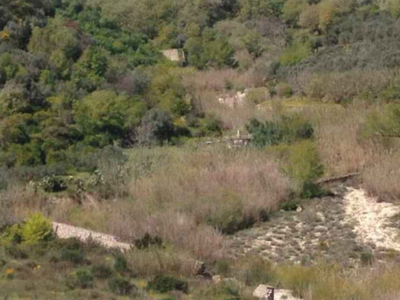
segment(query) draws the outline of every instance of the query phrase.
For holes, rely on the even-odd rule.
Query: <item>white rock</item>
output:
[[[279,289],[275,289],[274,294],[274,300],[301,300],[301,299],[294,297],[293,294],[291,290]],[[254,297],[259,299],[266,300],[267,293],[268,289],[268,285],[263,285],[261,284],[254,290],[253,295]]]
[[[212,281],[215,283],[213,284],[217,284],[221,282],[221,276],[219,275],[214,275],[213,277],[212,275]]]
[[[274,300],[301,300],[301,299],[294,297],[291,290],[277,289],[279,290],[275,290],[274,296]]]
[[[318,220],[322,222],[325,222],[325,217],[323,213],[322,212],[319,212],[317,213],[316,214],[317,221]]]
[[[266,285],[261,285],[263,284],[259,285],[255,290],[254,289],[253,296],[257,298],[262,299],[267,295],[268,286]]]

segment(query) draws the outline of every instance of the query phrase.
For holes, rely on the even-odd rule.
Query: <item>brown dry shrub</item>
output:
[[[393,200],[398,201],[400,198],[400,151],[395,153],[387,153],[386,155],[382,156],[372,165],[367,168],[363,173],[362,177],[365,188],[372,194],[382,199],[387,200]]]
[[[396,79],[397,73],[391,70],[368,71],[364,70],[353,70],[346,72],[335,72],[323,74],[307,73],[308,72],[302,73],[290,80],[290,83],[297,93],[304,93],[309,97],[314,99],[338,102],[347,101],[354,98],[366,100],[372,100],[381,95],[393,82]]]
[[[220,231],[231,233],[266,217],[269,211],[276,209],[281,201],[285,200],[288,192],[289,182],[280,172],[277,163],[267,153],[253,149],[233,151],[216,146],[209,149],[194,150],[190,148],[160,148],[152,158],[156,167],[152,168],[143,176],[133,178],[128,186],[129,198],[110,202],[86,199],[78,210],[71,201],[59,202],[53,214],[56,219],[97,230],[111,233],[130,243],[146,234],[160,237],[164,242],[203,260],[214,261],[222,257],[225,244]],[[140,149],[131,156],[139,155]]]
[[[245,73],[241,73],[236,70],[232,69],[227,69],[223,70],[214,70],[200,71],[189,75],[184,78],[184,85],[191,93],[195,93],[199,91],[211,91],[220,92],[225,90],[234,89],[243,89],[252,85],[249,76]]]
[[[319,109],[311,113],[315,124],[318,150],[322,161],[326,169],[326,175],[329,176],[343,175],[348,173],[361,171],[363,167],[369,163],[373,157],[375,150],[368,146],[360,143],[358,137],[359,128],[365,116],[365,109],[358,107],[351,107],[347,109],[336,107],[326,107],[326,109]]]
[[[204,222],[205,215],[209,214],[209,206],[213,204],[205,200],[210,197],[216,201],[223,201],[224,197],[218,198],[222,191],[228,191],[236,195],[243,202],[245,214],[255,216],[260,209],[273,209],[287,196],[288,180],[282,176],[274,159],[260,151],[254,150],[234,152],[230,151],[205,151],[198,152],[183,158],[180,162],[165,167],[151,177],[138,181],[131,191],[135,199],[146,199],[146,203],[160,209],[175,207],[175,211],[190,211],[198,222]]]
[[[130,265],[134,266],[134,272],[142,277],[152,277],[156,275],[177,274],[189,277],[195,275],[196,269],[196,262],[191,257],[184,253],[177,251],[174,249],[167,250],[163,249],[146,249],[146,251],[134,249],[126,254],[127,259]]]
[[[48,204],[48,197],[30,185],[25,186],[19,185],[10,185],[7,190],[1,193],[0,196],[2,202],[4,206],[8,208],[9,212],[13,214],[16,218],[20,219],[24,219],[36,212],[47,212]]]

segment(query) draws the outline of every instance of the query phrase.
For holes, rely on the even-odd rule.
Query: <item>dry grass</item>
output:
[[[145,154],[140,150],[134,150],[130,153],[133,176],[127,186],[129,197],[112,201],[105,201],[92,196],[87,196],[79,207],[72,199],[60,199],[54,204],[43,207],[38,206],[38,210],[47,211],[55,220],[95,230],[111,233],[127,241],[133,241],[140,238],[147,233],[161,237],[165,242],[204,260],[213,261],[222,257],[224,252],[224,241],[221,231],[230,233],[256,222],[267,213],[277,208],[280,202],[287,198],[290,182],[280,173],[278,164],[272,157],[263,151],[252,149],[240,151],[232,151],[222,147],[216,146],[208,149],[174,148],[163,148],[152,150]],[[24,207],[28,210],[35,210],[35,206],[25,202]]]
[[[32,214],[36,212],[42,212],[46,213],[49,207],[48,205],[47,196],[44,196],[41,192],[37,191],[34,187],[30,186],[14,185],[10,185],[7,190],[1,193],[0,198],[1,205],[6,209],[13,215],[18,219],[22,219],[26,218]]]
[[[326,169],[326,176],[331,176],[342,175],[348,173],[361,171],[375,156],[375,150],[367,145],[359,142],[358,133],[361,125],[365,117],[366,109],[361,107],[353,106],[348,108],[338,107],[328,107],[324,110],[322,105],[319,109],[307,113],[315,125],[316,133],[316,140],[319,153],[322,161]]]
[[[388,153],[383,156],[372,165],[365,170],[363,174],[363,181],[364,185],[370,193],[384,200],[392,200],[399,201],[400,197],[400,155],[399,151],[394,153]]]
[[[297,295],[302,295],[305,300],[325,300],[348,299],[366,300],[387,299],[399,299],[400,287],[399,281],[400,275],[400,271],[398,267],[393,265],[389,266],[378,266],[374,269],[368,268],[361,268],[353,270],[344,270],[335,266],[323,264],[312,267],[290,266],[281,268],[278,272],[278,280],[285,286],[294,290]]]
[[[134,267],[134,272],[138,274],[142,277],[149,278],[155,275],[170,274],[177,274],[189,277],[196,275],[196,262],[188,255],[182,252],[177,251],[173,249],[164,250],[160,249],[155,249],[137,250],[135,249],[125,255],[130,265]]]
[[[196,216],[196,222],[204,222],[206,216],[214,209],[213,203],[221,203],[228,194],[235,195],[243,202],[245,215],[255,215],[261,208],[274,209],[279,202],[284,200],[287,192],[288,182],[280,173],[276,162],[270,157],[261,151],[253,150],[236,151],[224,150],[206,150],[197,152],[181,157],[180,161],[167,165],[151,177],[141,179],[133,184],[131,191],[134,198],[141,199],[146,199],[146,205],[150,206],[152,211],[163,210],[167,207],[176,211],[189,211]]]

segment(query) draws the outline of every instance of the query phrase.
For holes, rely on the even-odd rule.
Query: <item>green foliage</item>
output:
[[[211,66],[213,67],[234,66],[235,62],[233,57],[234,51],[227,41],[221,39],[217,39],[212,32],[211,36],[211,40],[208,38],[201,38],[197,37],[188,39],[185,45],[185,49],[188,53],[188,60],[189,64],[196,67],[200,69]]]
[[[279,280],[283,285],[289,289],[293,290],[295,296],[303,297],[310,286],[317,279],[316,276],[318,276],[316,270],[311,267],[295,266],[285,267],[278,272],[278,276]]]
[[[306,59],[312,54],[311,48],[312,47],[308,44],[295,43],[294,45],[285,49],[281,57],[280,58],[280,62],[282,66],[292,66],[297,64]]]
[[[256,19],[260,17],[267,17],[272,15],[277,16],[281,16],[283,5],[284,7],[285,0],[269,0],[265,1],[259,0],[240,0],[240,9],[239,16],[245,20],[249,20]]]
[[[148,284],[148,288],[157,292],[164,293],[171,291],[175,291],[173,290],[180,291],[186,293],[188,292],[188,284],[187,282],[170,276],[164,275],[160,275],[151,280]]]
[[[53,176],[47,176],[42,179],[40,183],[40,185],[43,189],[44,191],[53,193],[54,192],[59,192],[64,190],[68,187],[67,186],[62,178],[58,176]]]
[[[21,234],[23,242],[29,245],[33,245],[42,242],[49,241],[52,237],[52,226],[50,221],[40,214],[34,214],[25,221],[21,227]]]
[[[111,277],[113,273],[113,271],[108,265],[102,264],[98,264],[100,265],[96,265],[92,266],[91,271],[91,272],[95,278],[102,279],[107,279]]]
[[[109,278],[108,285],[109,289],[114,293],[120,295],[130,295],[135,292],[136,292],[137,288],[126,279],[121,277],[114,277],[110,279]]]
[[[164,143],[170,141],[175,132],[175,129],[170,115],[164,111],[156,109],[151,109],[153,110],[148,111],[144,117],[143,117],[141,125],[139,129],[139,143],[146,145],[161,145]]]
[[[373,252],[372,254],[372,251],[363,251],[360,256],[361,263],[365,266],[371,266],[375,259]]]
[[[302,193],[304,197],[310,197],[320,192],[313,183],[316,180],[322,176],[324,172],[324,168],[320,160],[316,146],[311,140],[304,140],[289,146],[282,146],[281,151],[285,164],[285,171],[294,181],[296,185],[295,188]]]
[[[282,17],[284,21],[290,24],[296,24],[302,11],[307,7],[307,1],[305,0],[289,0],[285,2],[285,3],[282,10],[283,14]]]
[[[93,288],[94,284],[94,278],[90,270],[84,269],[80,269],[76,271],[75,271],[72,277],[67,284],[71,288],[79,288],[84,289]]]
[[[48,26],[43,28],[37,27],[34,28],[32,34],[28,47],[29,51],[35,54],[44,54],[48,56],[50,61],[61,74],[67,74],[68,70],[67,70],[77,58],[80,54],[80,48],[78,43],[77,32],[72,28],[64,26],[66,21],[62,17],[57,17],[50,20]]]
[[[34,214],[24,222],[22,224],[18,224],[8,227],[0,237],[0,244],[7,246],[11,246],[15,244],[34,245],[41,243],[50,241],[53,236],[52,231],[52,227],[51,222],[40,214]]]
[[[220,283],[216,285],[212,285],[212,286],[200,292],[199,295],[196,295],[196,299],[203,300],[209,299],[226,300],[239,300],[243,299],[242,295],[241,295],[239,286],[238,286],[237,282],[233,281],[223,281]]]
[[[237,231],[244,228],[248,227],[248,222],[252,223],[251,220],[246,220],[244,217],[244,208],[243,204],[242,199],[233,194],[228,193],[224,193],[221,195],[215,195],[215,197],[221,197],[225,200],[221,202],[218,208],[211,212],[207,217],[207,223],[211,225],[215,228],[223,233],[228,234],[232,234]],[[214,201],[212,198],[207,201]]]
[[[82,55],[74,66],[74,70],[72,78],[73,83],[79,88],[81,88],[90,92],[94,91],[103,81],[103,77],[108,69],[108,58],[109,54],[105,50],[100,48],[88,47],[83,53]]]
[[[0,57],[0,84],[3,84],[9,80],[19,76],[26,75],[26,70],[20,65],[14,62],[11,54],[6,52],[7,53],[3,53]]]
[[[90,94],[83,99],[74,106],[75,118],[78,125],[84,134],[87,135],[86,142],[90,145],[96,147],[103,147],[109,144],[114,140],[122,139],[130,128],[138,124],[141,116],[145,110],[144,106],[141,102],[122,95],[118,96],[113,91],[97,91]]]
[[[246,285],[251,286],[256,286],[259,284],[266,284],[272,281],[275,275],[272,264],[264,259],[259,257],[248,257],[240,264],[239,269],[239,277]]]
[[[267,121],[263,123],[255,119],[251,120],[246,126],[246,128],[253,137],[253,142],[256,146],[260,147],[276,145],[283,143],[292,143],[301,140],[309,139],[313,138],[314,130],[312,126],[308,121],[297,115],[292,116],[283,116],[276,121]]]
[[[70,239],[62,240],[60,240],[58,242],[60,246],[60,260],[70,262],[76,265],[80,265],[85,263],[86,262],[85,253],[82,243],[78,240],[74,238]]]
[[[79,249],[63,249],[62,248],[60,257],[62,261],[67,261],[72,263],[76,265],[80,265],[85,263],[85,256],[83,250]]]
[[[2,234],[0,238],[0,244],[3,246],[10,246],[14,244],[19,244],[23,241],[22,238],[21,228],[20,225],[17,224],[6,228],[4,232]]]
[[[396,104],[391,104],[379,109],[375,109],[370,112],[366,118],[365,122],[360,133],[365,138],[371,138],[375,137],[382,138],[393,138],[400,137],[400,106]]]
[[[127,260],[123,254],[119,253],[117,253],[114,258],[114,270],[121,273],[121,272],[125,272],[128,271],[128,264]]]

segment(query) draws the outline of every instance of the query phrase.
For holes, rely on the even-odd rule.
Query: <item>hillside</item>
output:
[[[0,0],[0,298],[11,299],[193,299],[248,300],[259,283],[273,285],[305,300],[394,300],[400,298],[399,239],[400,187],[400,0],[67,0]]]

